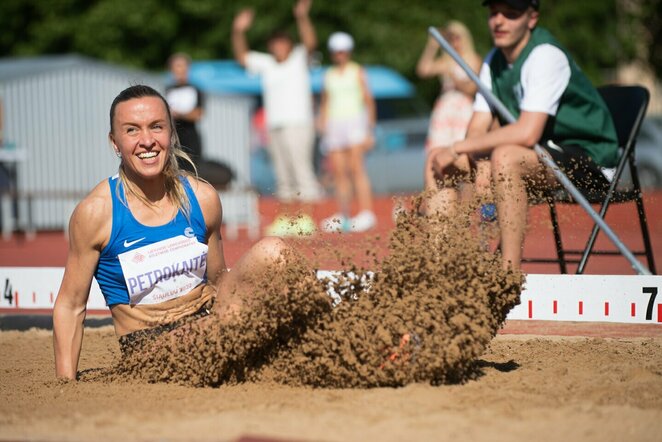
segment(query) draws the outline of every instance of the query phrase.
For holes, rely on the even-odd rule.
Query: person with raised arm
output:
[[[278,216],[266,230],[267,234],[283,236],[314,233],[316,225],[308,213],[311,209],[310,205],[321,197],[321,188],[314,173],[313,160],[315,136],[313,102],[309,69],[309,57],[317,45],[317,36],[309,15],[313,0],[298,0],[293,10],[301,43],[297,45],[286,32],[278,30],[272,33],[267,42],[268,54],[250,50],[246,36],[256,15],[252,9],[243,9],[234,18],[232,32],[232,42],[235,59],[249,71],[261,77],[263,98],[268,130],[268,144],[276,178],[276,196],[282,204],[285,213]],[[303,210],[303,214],[293,216],[297,210]]]

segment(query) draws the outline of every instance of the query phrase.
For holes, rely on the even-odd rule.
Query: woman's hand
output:
[[[368,152],[373,149],[376,143],[376,141],[374,133],[374,129],[371,129],[370,133],[369,133],[364,142],[362,146],[362,148],[364,152]]]

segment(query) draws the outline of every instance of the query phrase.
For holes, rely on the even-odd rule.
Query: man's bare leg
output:
[[[494,185],[499,225],[501,232],[501,248],[504,268],[520,269],[527,221],[528,204],[527,181],[536,177],[542,177],[541,181],[546,184],[547,179],[542,172],[542,165],[533,149],[515,145],[499,146],[492,152],[491,159],[492,174]]]
[[[423,204],[423,213],[428,216],[437,214],[446,215],[452,215],[460,198],[460,194],[455,183],[443,186],[442,181],[447,180],[451,182],[458,181],[462,178],[468,176],[470,169],[470,163],[467,155],[461,155],[456,161],[440,174],[434,172],[433,168],[433,164],[435,149],[432,149],[428,154],[426,159],[424,175],[426,193],[428,194]]]

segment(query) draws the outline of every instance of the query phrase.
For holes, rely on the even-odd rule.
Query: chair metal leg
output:
[[[555,203],[552,199],[549,202],[550,216],[552,223],[555,242],[556,249],[558,260],[560,272],[562,274],[567,274],[567,267],[565,259],[565,255],[562,244],[561,236],[558,223],[558,220]]]
[[[590,235],[583,252],[575,274],[583,274],[588,260],[593,250],[594,245],[598,235],[600,228],[598,224],[594,224]],[[616,186],[611,186],[606,200],[602,203],[599,215],[604,219],[606,215],[608,207],[614,191]]]
[[[586,244],[576,271],[576,274],[583,274],[588,260],[591,254],[600,229],[599,225],[595,222],[590,236]],[[612,181],[609,187],[605,198],[601,205],[599,215],[604,221],[610,203],[616,191],[618,180],[616,179]],[[628,158],[624,158],[620,161],[616,172],[616,176],[620,177],[627,163],[630,164],[631,171],[633,170],[632,155]]]
[[[640,192],[635,201],[636,201],[637,209],[639,217],[640,225],[645,252],[649,269],[651,273],[655,275],[657,274],[655,266],[652,248],[648,226],[643,204],[643,201]]]
[[[634,201],[636,205],[637,212],[639,219],[645,253],[647,260],[649,270],[652,274],[656,273],[649,232],[643,204],[643,200],[639,181],[636,168],[631,157],[628,162],[629,163],[633,189],[635,194]],[[592,252],[595,240],[599,231],[599,226],[595,223],[590,237],[585,248],[577,270],[577,274],[583,274],[585,266],[589,257]],[[606,216],[608,206],[616,187],[616,183],[613,183],[609,190],[607,197],[602,205],[600,212],[600,216],[604,219]]]
[[[637,192],[636,193],[635,201],[638,213],[643,242],[649,270],[652,274],[656,275],[657,274],[654,261],[652,245],[651,244],[649,231],[646,218],[640,184],[635,165],[631,161],[630,167],[633,185]]]
[[[593,249],[594,244],[596,239],[599,232],[599,225],[594,224],[592,231],[579,263],[576,270],[576,274],[583,274],[589,258]]]

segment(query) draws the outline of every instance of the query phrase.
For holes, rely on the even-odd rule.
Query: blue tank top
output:
[[[151,299],[148,303],[156,303],[181,296],[184,289],[188,292],[202,281],[206,281],[206,226],[201,209],[188,180],[184,176],[180,178],[190,202],[190,223],[180,209],[173,220],[161,226],[146,226],[138,222],[118,195],[125,199],[125,190],[117,174],[109,179],[112,202],[112,227],[109,242],[103,249],[94,275],[108,306],[122,304],[139,303],[141,299]],[[167,265],[160,265],[156,268],[147,269],[141,273],[140,266],[155,260],[171,259]],[[159,293],[159,285],[168,284],[179,278],[178,293],[174,292],[171,286],[166,286],[167,292]],[[191,242],[197,247],[193,255],[180,254]]]

